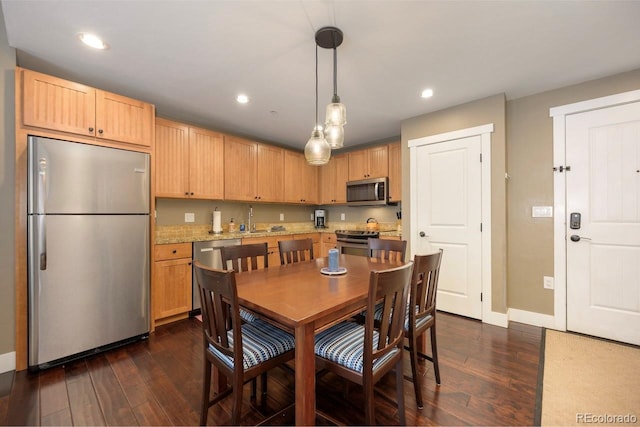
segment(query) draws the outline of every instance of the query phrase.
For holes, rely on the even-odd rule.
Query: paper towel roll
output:
[[[213,222],[212,229],[214,233],[220,233],[222,232],[221,221],[221,212],[219,211],[214,211],[213,214]]]

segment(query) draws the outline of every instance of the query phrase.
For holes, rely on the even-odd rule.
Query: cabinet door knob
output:
[[[178,251],[174,249],[172,252],[174,254],[178,253],[176,252]]]
[[[103,132],[103,129],[99,129],[98,132],[98,133],[103,134],[104,130]]]
[[[194,195],[193,191],[192,193],[191,191],[190,195]]]
[[[90,132],[94,132],[94,128],[93,127],[89,127],[88,130]]]

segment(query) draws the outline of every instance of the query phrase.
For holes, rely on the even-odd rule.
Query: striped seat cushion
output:
[[[295,348],[293,335],[262,320],[258,319],[250,323],[246,323],[242,324],[243,355],[243,368],[247,369],[291,350]],[[234,359],[222,353],[210,344],[208,349],[228,366],[233,369],[234,365]],[[231,346],[233,343],[233,331],[228,331],[228,338]]]
[[[253,322],[258,319],[260,319],[255,314],[242,308],[240,308],[240,318],[246,322]]]
[[[357,372],[362,373],[363,367],[364,337],[365,327],[353,322],[342,322],[316,335],[315,340],[315,354]],[[373,362],[373,369],[380,365],[397,353],[400,349],[396,348]],[[378,331],[374,331],[373,344],[377,348],[379,337]]]
[[[378,321],[382,321],[382,317],[383,305],[379,303],[376,307],[374,314],[374,319]],[[407,303],[406,306],[405,316],[404,329],[407,330],[409,329],[409,303]],[[417,326],[418,328],[428,322],[433,316],[429,315],[417,320]],[[417,313],[420,307],[416,305],[416,311]]]

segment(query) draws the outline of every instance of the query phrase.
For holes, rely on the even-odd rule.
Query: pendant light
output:
[[[344,139],[344,129],[343,127],[346,123],[346,109],[345,105],[341,103],[340,98],[337,93],[337,47],[340,46],[343,40],[343,34],[341,30],[335,27],[323,27],[316,32],[316,44],[324,48],[333,49],[333,95],[331,103],[327,105],[326,112],[325,131],[325,135],[329,144],[332,149],[338,149],[343,147]]]
[[[331,148],[325,138],[321,128],[318,123],[318,46],[316,43],[315,60],[315,125],[310,138],[306,144],[304,150],[306,161],[311,165],[316,166],[320,166],[328,163],[331,153]]]

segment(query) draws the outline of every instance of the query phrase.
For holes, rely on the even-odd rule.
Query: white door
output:
[[[421,145],[416,148],[411,161],[416,165],[412,184],[415,188],[412,203],[412,222],[416,225],[411,234],[419,236],[412,240],[412,253],[423,254],[436,251],[440,248],[444,249],[438,287],[437,309],[479,319],[482,319],[482,250],[481,227],[482,216],[481,203],[482,188],[481,167],[481,136],[477,135],[439,143]]]
[[[566,116],[566,163],[571,169],[566,173],[567,221],[566,229],[567,283],[567,329],[573,331],[634,344],[640,344],[640,102]],[[580,214],[580,224],[570,224],[571,213]]]

